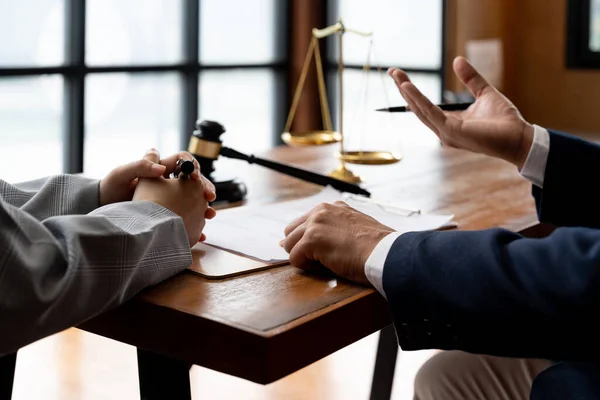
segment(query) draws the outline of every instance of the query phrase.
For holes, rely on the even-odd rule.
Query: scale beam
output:
[[[320,39],[339,33],[343,34],[347,32],[359,35],[364,37],[368,37],[372,36],[372,32],[364,32],[350,29],[344,26],[340,19],[336,24],[321,29],[313,28],[312,33],[315,38]]]

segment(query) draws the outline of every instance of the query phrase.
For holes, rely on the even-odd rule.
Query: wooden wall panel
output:
[[[310,43],[313,27],[321,28],[325,26],[326,18],[325,9],[321,0],[290,0],[290,42],[291,50],[289,90],[289,99],[290,105],[297,87],[301,72]],[[306,131],[322,129],[322,124],[314,56],[311,65],[292,127],[292,131]],[[326,55],[322,54],[323,60]]]
[[[509,53],[508,44],[504,39],[510,37],[509,28],[506,23],[510,11],[515,0],[447,0],[447,38],[446,42],[447,58],[447,89],[455,91],[464,89],[460,81],[456,78],[452,69],[452,60],[459,55],[465,56],[465,45],[470,40],[502,38],[506,47],[504,53]]]
[[[501,90],[514,102],[529,121],[546,127],[565,131],[583,136],[600,136],[600,71],[568,70],[565,65],[565,47],[567,0],[448,0],[448,18],[447,51],[449,66],[456,55],[465,55],[464,48],[466,41],[474,39],[501,38],[504,43],[504,84]],[[453,71],[449,70],[447,87],[452,90],[459,90],[463,86],[455,79]]]
[[[519,0],[518,18],[520,29],[518,37],[514,44],[517,56],[515,60],[514,79],[516,90],[514,101],[518,105],[525,117],[533,123],[582,135],[592,134],[600,134],[600,70],[584,71],[567,69],[565,65],[565,45],[567,4],[565,0]]]

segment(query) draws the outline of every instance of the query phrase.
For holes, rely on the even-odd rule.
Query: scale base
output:
[[[342,164],[337,168],[329,174],[329,176],[346,182],[353,183],[361,183],[362,181],[360,176],[356,175]]]
[[[345,152],[336,154],[337,158],[346,163],[364,165],[385,165],[397,163],[402,160],[402,156],[397,153],[385,151],[347,151]]]

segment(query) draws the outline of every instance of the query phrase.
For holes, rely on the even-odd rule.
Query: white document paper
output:
[[[371,202],[367,199],[363,200],[356,196],[350,196],[327,186],[323,191],[313,196],[296,200],[266,205],[247,206],[219,211],[216,217],[212,220],[207,222],[204,232],[208,238],[205,243],[266,262],[282,261],[287,260],[289,255],[279,246],[279,242],[284,238],[284,230],[287,225],[321,203],[332,203],[339,200],[344,201],[352,207],[372,217],[381,223],[400,232],[434,230],[451,223],[453,215],[432,215],[412,213],[390,204],[383,204]]]

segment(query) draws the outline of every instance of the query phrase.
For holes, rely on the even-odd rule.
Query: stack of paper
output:
[[[314,207],[323,202],[332,203],[339,200],[344,201],[352,207],[368,215],[389,227],[401,232],[431,230],[442,228],[451,223],[453,215],[430,215],[412,212],[393,205],[373,202],[369,199],[352,196],[342,193],[328,186],[317,195],[297,200],[267,205],[247,206],[219,211],[217,217],[207,223],[204,231],[207,237],[206,243],[237,253],[266,262],[288,260],[288,254],[279,246],[279,242],[284,238],[284,229],[291,222],[309,211]]]

